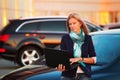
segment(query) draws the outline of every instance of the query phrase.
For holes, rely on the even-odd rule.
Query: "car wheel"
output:
[[[22,48],[19,53],[18,55],[18,59],[17,60],[19,61],[17,61],[20,66],[23,66],[31,64],[35,61],[39,59],[42,53],[39,49],[33,46],[29,46]]]

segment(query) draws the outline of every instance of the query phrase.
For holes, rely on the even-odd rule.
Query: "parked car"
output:
[[[91,33],[92,38],[95,49],[95,51],[97,55],[97,61],[95,65],[92,65],[92,80],[119,80],[120,78],[120,67],[119,69],[120,65],[120,42],[119,44],[120,38],[120,29],[115,29],[117,30],[108,30],[96,32]],[[9,74],[5,75],[0,79],[2,80],[60,80],[61,72],[55,70],[55,69],[47,67],[45,63],[45,61],[44,57],[45,56],[41,57],[42,58],[38,60],[33,64],[22,67],[16,70]]]
[[[13,61],[15,61],[15,63],[17,63],[21,66],[27,65],[30,64],[40,58],[44,53],[43,54],[43,49],[44,47],[48,47],[52,48],[57,47],[60,43],[61,37],[65,34],[67,34],[66,23],[66,18],[68,17],[57,17],[50,16],[52,17],[48,17],[30,18],[18,19],[14,20],[10,20],[8,25],[1,31],[0,38],[0,56],[1,56],[6,59]],[[98,31],[102,29],[98,28],[99,26],[94,25],[86,21],[86,26],[87,24],[90,32],[94,31]]]
[[[120,70],[119,65],[120,67],[120,48],[119,50],[120,45],[119,40],[120,42],[120,29],[115,29],[111,30],[106,30],[104,31],[91,33],[93,41],[95,48],[95,49],[97,56],[97,61],[96,65],[92,66],[92,76],[93,74],[92,79],[95,80],[119,80],[120,78]]]
[[[100,25],[104,30],[115,29],[120,29],[120,23],[109,23],[111,24],[101,25]]]

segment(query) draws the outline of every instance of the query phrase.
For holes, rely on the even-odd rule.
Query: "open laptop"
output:
[[[58,49],[45,48],[44,50],[46,61],[46,63],[48,67],[52,67],[53,68],[58,67],[59,64],[63,64],[67,70],[70,69],[70,64],[69,60],[72,56],[67,52],[69,51],[57,50]]]

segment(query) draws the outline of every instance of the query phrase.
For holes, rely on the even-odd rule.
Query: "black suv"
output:
[[[21,66],[27,65],[33,63],[31,62],[38,60],[36,59],[42,58],[40,57],[44,54],[42,49],[46,47],[53,48],[57,47],[60,43],[61,37],[65,34],[67,34],[66,23],[66,18],[68,17],[41,17],[39,18],[34,18],[20,19],[10,20],[8,25],[3,28],[5,29],[1,30],[0,39],[0,55],[2,58],[10,60],[15,61],[15,63],[17,63]],[[101,30],[101,28],[86,21],[86,25],[87,24],[90,31],[96,31]]]

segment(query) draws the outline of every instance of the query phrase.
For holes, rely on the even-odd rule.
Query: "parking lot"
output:
[[[4,60],[0,58],[0,77],[3,75],[8,73],[15,69],[20,68],[16,65],[18,64],[13,64],[15,63],[10,61]]]

